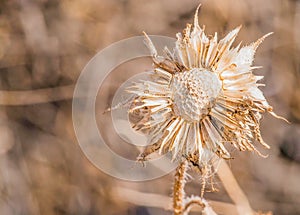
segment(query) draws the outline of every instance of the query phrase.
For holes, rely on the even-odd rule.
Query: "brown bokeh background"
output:
[[[291,125],[266,114],[262,122],[262,133],[265,140],[272,148],[268,151],[262,151],[270,157],[264,159],[252,153],[240,153],[232,151],[236,159],[229,163],[239,183],[247,195],[252,206],[255,210],[270,211],[279,215],[293,215],[300,214],[300,87],[300,1],[294,0],[221,0],[208,0],[204,1],[184,0],[76,0],[72,1],[62,0],[10,0],[0,2],[0,190],[0,215],[39,214],[74,214],[87,215],[102,214],[106,215],[115,214],[171,214],[162,208],[148,207],[127,197],[137,194],[124,191],[129,190],[170,196],[172,183],[172,174],[155,180],[139,183],[121,181],[106,175],[92,165],[82,153],[75,136],[72,123],[72,96],[73,88],[84,66],[97,52],[116,41],[141,34],[143,30],[150,34],[173,36],[185,27],[186,23],[191,23],[197,6],[201,1],[200,24],[206,25],[206,33],[211,34],[216,31],[223,36],[230,30],[239,25],[243,26],[235,44],[242,40],[245,45],[270,32],[275,32],[259,47],[254,64],[264,66],[257,73],[265,76],[264,81],[267,85],[263,89],[265,95],[278,114],[287,118]],[[109,106],[114,92],[132,70],[152,68],[149,60],[129,64],[119,68],[117,74],[124,73],[111,78],[102,93],[103,97],[97,99],[103,109]],[[207,194],[208,199],[231,202],[217,178],[214,182],[221,192]],[[187,185],[188,194],[200,192],[199,176],[194,176],[195,180]]]

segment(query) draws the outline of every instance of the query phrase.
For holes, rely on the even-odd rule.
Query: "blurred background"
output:
[[[236,159],[228,163],[254,209],[264,211],[270,211],[279,215],[293,215],[300,214],[300,42],[300,1],[294,0],[226,0],[186,1],[172,0],[45,0],[10,0],[0,2],[0,215],[38,214],[49,215],[53,214],[108,215],[126,214],[131,215],[171,214],[155,204],[161,198],[170,196],[172,189],[173,173],[158,179],[145,182],[129,182],[118,180],[103,173],[91,164],[81,151],[75,136],[72,123],[72,95],[74,87],[82,69],[97,52],[115,42],[129,37],[142,35],[142,31],[152,34],[174,37],[177,32],[182,31],[186,24],[192,22],[195,10],[200,1],[202,5],[199,15],[200,25],[205,25],[207,33],[211,35],[216,31],[222,36],[238,25],[243,25],[235,45],[242,41],[244,45],[254,41],[268,32],[275,32],[259,47],[254,64],[264,67],[255,73],[265,75],[263,92],[276,113],[287,118],[292,124],[288,124],[265,113],[261,126],[264,139],[271,146],[271,150],[262,152],[270,155],[266,160],[252,153],[244,153],[232,152]],[[97,98],[99,114],[109,107],[115,91],[130,75],[152,68],[150,58],[127,63],[117,68],[101,89],[101,98]],[[214,184],[221,191],[205,195],[208,199],[231,202],[217,177]],[[200,194],[200,176],[194,176],[195,180],[189,182],[186,189],[189,194]],[[109,117],[104,115],[98,123],[105,124]],[[154,193],[147,199],[143,193]],[[113,135],[109,138],[117,141],[118,137]]]

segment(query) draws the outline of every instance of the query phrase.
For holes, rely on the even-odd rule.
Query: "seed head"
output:
[[[220,92],[222,87],[221,82],[215,73],[201,68],[193,68],[192,70],[174,74],[171,84],[170,88],[173,93],[174,109],[175,114],[180,117],[184,118],[187,122],[196,122],[201,120],[208,115],[212,107],[214,107],[216,98],[217,98]]]
[[[229,159],[231,156],[227,148],[231,145],[241,151],[254,151],[261,155],[254,145],[255,140],[265,147],[270,148],[261,137],[259,124],[262,114],[266,111],[277,117],[263,95],[262,91],[258,88],[261,84],[257,82],[264,77],[254,75],[253,70],[257,68],[252,66],[254,55],[257,48],[268,34],[248,46],[231,48],[232,44],[240,30],[240,26],[230,32],[223,39],[218,40],[217,33],[212,37],[207,37],[198,23],[198,9],[195,15],[194,26],[188,25],[182,34],[178,33],[173,54],[166,48],[166,56],[158,56],[156,50],[149,37],[146,34],[146,42],[153,56],[154,66],[152,79],[147,81],[140,81],[132,86],[129,92],[135,94],[135,98],[129,110],[129,115],[139,113],[147,114],[140,117],[139,121],[132,122],[133,128],[143,131],[148,135],[150,145],[141,156],[142,160],[149,154],[156,151],[162,153],[171,151],[174,159],[184,157],[194,164],[201,166],[207,166],[215,155],[221,158]]]

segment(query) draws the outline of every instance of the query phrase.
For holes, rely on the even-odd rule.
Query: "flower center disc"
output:
[[[177,73],[173,76],[173,80],[171,84],[171,89],[173,92],[174,105],[174,109],[176,114],[182,117],[186,120],[192,122],[201,120],[205,116],[210,112],[210,109],[215,105],[215,100],[219,94],[221,90],[222,86],[221,82],[216,74],[208,70],[204,69],[197,68],[184,72]]]

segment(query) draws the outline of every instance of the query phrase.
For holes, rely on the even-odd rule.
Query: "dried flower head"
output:
[[[252,66],[254,55],[257,48],[269,34],[264,36],[248,46],[230,48],[241,27],[235,29],[222,39],[218,41],[216,32],[213,37],[207,37],[204,32],[204,28],[200,28],[198,21],[198,8],[194,20],[194,26],[188,24],[183,33],[177,33],[176,46],[173,53],[165,48],[165,57],[159,56],[149,37],[146,34],[146,42],[152,54],[155,67],[150,80],[137,82],[128,90],[136,96],[129,110],[129,117],[136,115],[140,116],[138,120],[132,122],[135,129],[148,132],[150,144],[142,155],[142,159],[154,151],[161,153],[171,151],[174,159],[180,157],[184,157],[200,166],[206,166],[214,154],[226,159],[232,158],[226,146],[230,144],[241,151],[254,151],[261,155],[253,144],[256,139],[263,147],[270,148],[263,140],[261,136],[259,122],[264,112],[266,111],[277,117],[270,106],[259,88],[262,84],[256,83],[264,77],[254,75],[252,71],[257,68]]]

